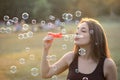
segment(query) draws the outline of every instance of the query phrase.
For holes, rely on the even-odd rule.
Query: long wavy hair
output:
[[[91,18],[82,18],[80,22],[81,23],[86,22],[88,26],[89,30],[90,37],[91,43],[91,45],[92,53],[90,54],[93,59],[95,60],[99,60],[101,58],[106,57],[104,58],[109,57],[110,57],[110,52],[109,51],[108,44],[105,32],[104,31],[101,24],[96,20]],[[78,51],[80,48],[78,45],[74,45],[74,49],[75,57],[74,58],[78,57],[79,56]]]

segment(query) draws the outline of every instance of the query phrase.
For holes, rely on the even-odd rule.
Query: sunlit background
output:
[[[54,75],[52,78],[48,79],[42,79],[40,71],[41,57],[43,47],[43,43],[42,40],[47,34],[49,32],[61,33],[67,36],[65,36],[61,38],[55,39],[48,55],[47,58],[50,64],[52,64],[62,57],[66,52],[73,50],[73,39],[74,35],[77,25],[81,19],[81,18],[86,17],[88,17],[96,19],[101,23],[106,33],[110,50],[111,54],[111,55],[117,66],[118,76],[120,76],[120,41],[119,43],[120,37],[119,33],[120,31],[120,0],[0,0],[0,80],[61,80],[65,80],[67,76],[67,70],[59,75]],[[118,77],[118,80],[120,80],[120,77]]]

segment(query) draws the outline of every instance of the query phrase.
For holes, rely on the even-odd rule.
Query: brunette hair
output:
[[[109,51],[108,44],[105,32],[104,31],[101,24],[96,20],[91,18],[82,18],[80,22],[81,23],[86,22],[88,26],[89,30],[90,37],[91,41],[91,49],[93,50],[91,56],[94,60],[97,60],[103,57],[110,57],[110,52]],[[78,56],[79,56],[78,51],[80,47],[76,45],[74,45],[74,49],[75,57],[74,58]]]

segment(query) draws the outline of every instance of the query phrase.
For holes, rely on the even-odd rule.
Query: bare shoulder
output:
[[[106,57],[105,62],[104,64],[106,68],[115,67],[116,66],[114,61],[112,60],[114,59],[108,58],[107,59]]]
[[[115,75],[117,71],[117,68],[115,62],[114,63],[113,59],[109,58],[106,58],[104,64],[104,72],[105,76],[111,75]]]
[[[68,65],[70,65],[70,64],[73,60],[74,56],[74,52],[72,51],[67,52],[64,56],[64,57]]]

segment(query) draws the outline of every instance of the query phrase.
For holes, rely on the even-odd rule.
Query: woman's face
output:
[[[80,23],[77,28],[76,34],[74,38],[74,44],[81,46],[88,45],[90,42],[90,37],[89,30],[88,26],[86,22],[82,22],[84,23]]]

